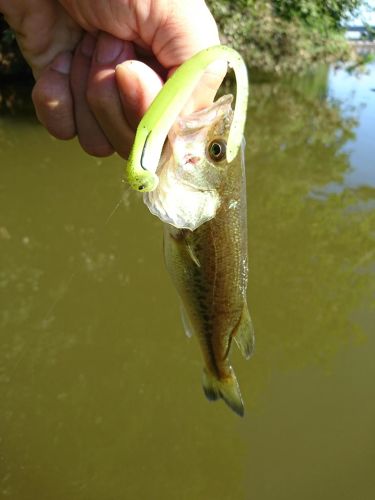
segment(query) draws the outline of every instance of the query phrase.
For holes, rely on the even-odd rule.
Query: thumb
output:
[[[192,91],[190,98],[182,110],[182,114],[186,115],[204,108],[211,105],[224,78],[227,72],[227,65],[226,61],[218,60],[209,65],[204,72],[199,82]],[[178,69],[177,67],[171,69],[168,74],[168,78],[172,76],[172,74]]]
[[[147,65],[139,61],[131,60],[122,63],[117,66],[115,71],[116,79],[124,113],[129,124],[135,131],[139,122],[149,107],[152,102],[163,86],[163,82],[159,75]]]

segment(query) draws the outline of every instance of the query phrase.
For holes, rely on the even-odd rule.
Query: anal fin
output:
[[[193,329],[189,318],[185,308],[181,301],[180,306],[181,318],[184,330],[187,337],[191,338],[193,335]]]
[[[240,320],[234,332],[233,333],[233,337],[240,351],[245,358],[245,359],[249,359],[254,349],[255,343],[255,338],[253,325],[250,316],[248,309],[247,303],[245,301],[244,304]]]

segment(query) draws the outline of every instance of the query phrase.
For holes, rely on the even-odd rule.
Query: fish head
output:
[[[144,194],[144,201],[151,212],[165,222],[177,228],[194,230],[207,221],[215,217],[217,210],[220,205],[220,188],[225,180],[229,164],[226,158],[226,144],[233,117],[233,111],[231,106],[233,95],[227,95],[220,98],[209,107],[185,116],[179,117],[169,132],[156,173],[159,178],[159,183],[155,190]]]

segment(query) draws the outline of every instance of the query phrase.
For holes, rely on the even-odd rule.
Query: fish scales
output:
[[[159,189],[168,192],[163,183],[163,173],[167,173],[167,181],[184,185],[187,191],[192,188],[205,196],[209,193],[218,200],[214,216],[193,228],[178,228],[168,223],[164,224],[164,250],[166,266],[181,299],[185,326],[198,336],[205,365],[203,377],[203,385],[206,396],[213,401],[221,397],[238,415],[243,415],[244,408],[237,380],[229,362],[229,355],[233,337],[246,358],[250,356],[254,341],[253,330],[247,307],[246,296],[248,267],[247,262],[247,230],[245,178],[243,160],[241,154],[229,165],[224,158],[217,161],[209,156],[208,146],[214,144],[225,144],[232,119],[231,99],[226,95],[209,108],[181,120],[170,136],[168,152],[162,163],[159,175],[161,180]],[[168,210],[168,202],[158,205],[161,194],[157,192],[146,195],[146,202],[151,210]],[[193,200],[198,207],[201,200],[187,198],[187,207],[181,208],[184,215],[194,208]],[[181,191],[177,200],[172,201],[183,206],[185,192]],[[175,219],[180,221],[179,214],[174,214]]]

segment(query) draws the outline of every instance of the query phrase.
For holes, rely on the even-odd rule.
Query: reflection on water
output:
[[[223,404],[208,404],[200,388],[201,362],[197,342],[186,339],[181,329],[177,300],[162,263],[160,223],[145,210],[137,195],[126,191],[123,205],[107,220],[122,195],[120,159],[101,161],[84,156],[75,143],[60,143],[50,138],[30,117],[0,117],[0,462],[0,495],[16,500],[55,499],[185,498],[190,499],[334,499],[371,498],[374,486],[373,471],[375,406],[373,392],[375,342],[373,336],[375,188],[371,163],[375,150],[366,138],[373,134],[375,107],[368,76],[356,77],[322,70],[309,80],[253,85],[247,127],[247,143],[250,276],[249,300],[257,335],[257,350],[249,363],[233,353],[247,409],[244,421],[231,414]],[[344,90],[348,78],[355,92]]]

